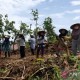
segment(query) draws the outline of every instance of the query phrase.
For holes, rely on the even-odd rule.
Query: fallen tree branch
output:
[[[24,77],[25,71],[25,64],[24,67],[23,71],[22,76],[21,75],[22,80],[26,77]]]
[[[5,77],[7,77],[10,73],[13,68],[11,68],[8,72]]]
[[[16,78],[10,77],[0,77],[0,80],[16,80]]]
[[[41,68],[38,70],[33,74],[29,77],[29,80],[37,73],[42,70],[47,68],[48,67],[45,67]]]

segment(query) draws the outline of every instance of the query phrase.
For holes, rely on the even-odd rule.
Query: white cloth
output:
[[[38,44],[44,43],[45,39],[42,39],[40,36],[38,39]]]
[[[18,46],[25,46],[25,41],[23,39],[19,38],[17,39],[16,40],[18,44]]]
[[[25,41],[24,40],[20,38],[20,46],[25,46]]]
[[[35,38],[30,38],[29,42],[30,40],[30,47],[33,49],[35,49],[36,42]]]

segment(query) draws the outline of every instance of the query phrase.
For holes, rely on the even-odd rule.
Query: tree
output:
[[[7,31],[9,35],[10,34],[13,32],[14,28],[15,21],[11,21],[11,23],[8,19],[8,15],[6,13],[4,20],[5,24],[4,29],[4,31]]]
[[[52,24],[52,19],[50,17],[46,17],[48,18],[45,18],[43,25],[43,27],[47,32],[47,37],[48,41],[52,42],[54,40],[55,36],[54,28],[55,28]]]
[[[4,25],[3,20],[3,16],[4,15],[0,14],[0,35],[1,33],[0,37],[1,36],[4,34],[3,27]]]
[[[37,9],[35,10],[32,9],[33,20],[37,23],[35,23],[36,28],[35,31],[36,29],[35,33],[35,37],[37,40],[37,27],[38,23],[37,22],[39,17],[38,16],[38,10]]]
[[[39,17],[38,16],[38,10],[37,9],[35,10],[32,9],[33,20],[36,22],[36,26],[37,26],[37,22]]]
[[[33,32],[33,30],[31,28],[32,24],[30,24],[29,34],[30,36]]]
[[[26,23],[21,22],[20,27],[20,32],[26,36],[27,34],[31,34],[32,31]]]
[[[35,28],[33,32],[34,34],[35,36],[36,34],[39,30],[42,30],[38,27],[36,28]],[[37,31],[37,32],[36,33],[36,31]]]

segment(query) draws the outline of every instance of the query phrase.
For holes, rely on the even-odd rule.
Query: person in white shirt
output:
[[[19,36],[20,48],[20,57],[23,58],[25,57],[25,39],[23,34],[20,34]]]
[[[36,41],[33,35],[30,35],[30,37],[31,37],[29,41],[30,45],[30,47],[32,55],[34,55],[35,49]]]
[[[44,45],[45,41],[44,37],[45,35],[45,31],[39,31],[38,33],[38,37],[37,42],[38,42],[37,55],[37,59],[39,56],[40,51],[41,51],[41,55],[43,58],[44,52],[45,43]]]

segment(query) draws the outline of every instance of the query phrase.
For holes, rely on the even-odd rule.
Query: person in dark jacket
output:
[[[70,27],[72,30],[72,35],[71,33],[72,39],[72,53],[75,55],[77,55],[78,50],[80,53],[80,23],[77,23],[70,26],[72,27]]]
[[[5,53],[5,58],[8,57],[10,57],[10,45],[9,36],[5,36],[5,39],[2,45],[3,45],[3,49]]]

